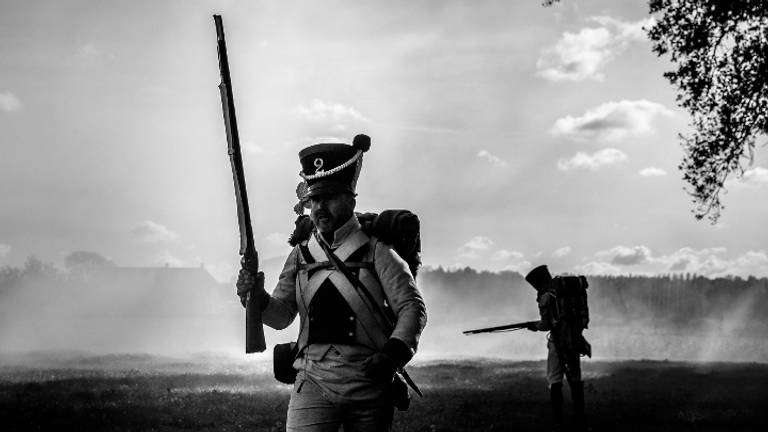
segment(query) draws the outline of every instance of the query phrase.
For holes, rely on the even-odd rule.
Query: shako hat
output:
[[[370,136],[361,134],[354,137],[352,145],[340,143],[321,143],[312,145],[303,149],[298,153],[302,169],[299,174],[304,181],[297,187],[297,195],[301,203],[314,196],[325,194],[343,192],[356,193],[356,184],[362,165],[363,153],[369,150],[371,143]]]
[[[540,290],[546,288],[552,279],[552,277],[546,265],[540,265],[531,270],[525,277],[525,280],[535,288],[535,289]]]

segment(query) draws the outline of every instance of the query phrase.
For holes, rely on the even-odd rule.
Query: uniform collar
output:
[[[331,249],[335,249],[342,245],[350,235],[361,229],[361,226],[355,214],[353,214],[343,225],[334,232],[334,236],[333,243],[330,245]]]

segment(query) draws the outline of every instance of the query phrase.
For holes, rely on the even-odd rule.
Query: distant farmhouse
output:
[[[112,316],[171,318],[191,317],[198,318],[210,318],[239,311],[234,307],[239,305],[233,283],[223,284],[218,282],[202,267],[177,268],[173,267],[108,267],[91,274],[81,288],[85,293],[105,302],[91,311],[96,313],[107,312]]]

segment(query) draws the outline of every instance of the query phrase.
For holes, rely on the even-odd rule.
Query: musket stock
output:
[[[230,160],[234,182],[240,237],[240,243],[241,267],[256,277],[259,271],[259,261],[254,242],[243,167],[239,136],[237,125],[226,45],[222,19],[220,15],[213,15],[217,34],[217,46],[221,81],[219,86]],[[248,293],[246,299],[246,353],[262,352],[266,349],[261,316],[261,307],[258,296]],[[256,278],[262,282],[264,278]]]

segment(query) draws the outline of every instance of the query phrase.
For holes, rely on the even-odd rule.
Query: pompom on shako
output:
[[[352,147],[363,152],[367,152],[371,146],[371,140],[369,136],[363,134],[359,134],[354,137]]]

